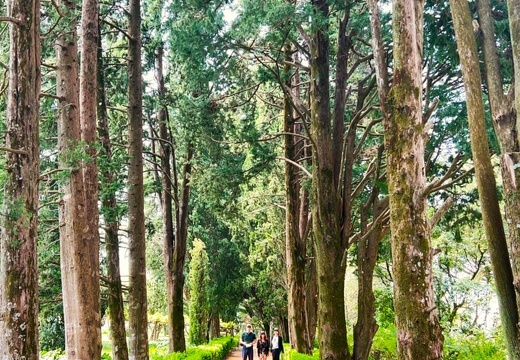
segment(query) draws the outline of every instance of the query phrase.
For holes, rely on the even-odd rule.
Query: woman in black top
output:
[[[269,352],[269,342],[266,336],[265,331],[261,331],[259,339],[257,341],[257,347],[258,355],[260,360],[266,360]]]

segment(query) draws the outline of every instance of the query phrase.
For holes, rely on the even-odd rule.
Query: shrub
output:
[[[223,338],[218,338],[211,341],[207,344],[189,348],[184,353],[172,353],[163,355],[157,350],[154,354],[150,353],[151,357],[151,360],[223,360],[231,349],[237,345],[237,339],[232,337],[221,337]]]

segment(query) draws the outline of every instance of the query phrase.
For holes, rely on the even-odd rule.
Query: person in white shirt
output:
[[[278,328],[274,328],[274,334],[271,341],[271,349],[273,360],[280,360],[280,354],[284,352],[283,345],[283,340],[281,336],[279,334],[279,330]]]

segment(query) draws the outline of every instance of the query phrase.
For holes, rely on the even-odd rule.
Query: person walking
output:
[[[279,330],[278,328],[274,328],[274,334],[271,341],[271,349],[273,360],[280,360],[280,353],[284,353],[283,344],[283,340],[281,336],[279,334]]]
[[[245,333],[243,331],[240,341],[240,345],[242,345],[242,360],[253,360],[253,345],[255,344],[256,340],[256,336],[254,332],[252,332],[252,328],[251,324],[247,324]]]
[[[259,338],[257,341],[257,348],[258,356],[260,360],[267,360],[267,357],[269,353],[269,341],[266,336],[265,331],[261,331]]]

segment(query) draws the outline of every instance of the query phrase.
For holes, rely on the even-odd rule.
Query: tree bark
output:
[[[116,196],[114,191],[107,191],[101,199],[105,233],[105,245],[107,261],[108,293],[108,305],[110,317],[110,332],[112,343],[112,360],[128,360],[128,347],[126,337],[124,307],[120,271],[119,244],[118,232],[119,228],[119,221],[117,211],[117,203]],[[97,51],[98,61],[97,71],[98,81],[97,101],[98,133],[101,145],[105,153],[106,161],[111,163],[112,159],[112,152],[106,104],[106,95],[102,53],[102,45],[101,38],[98,36],[98,47]],[[102,185],[109,189],[114,183],[114,172],[111,166],[106,166],[101,170]]]
[[[388,94],[385,106],[388,111],[384,121],[390,208],[390,216],[396,322],[398,333],[398,358],[403,359],[440,359],[442,355],[443,337],[434,302],[433,285],[432,257],[427,212],[425,188],[424,141],[422,113],[422,14],[424,2],[409,0],[395,0],[393,10],[394,72],[393,84]]]
[[[81,129],[79,93],[76,23],[74,19],[75,4],[71,2],[58,3],[66,15],[70,27],[56,39],[57,69],[57,95],[59,99],[58,144],[60,159],[60,168],[70,172],[69,178],[63,183],[62,190],[63,196],[60,202],[60,249],[67,359],[92,359],[100,357],[101,347],[100,315],[99,300],[99,284],[96,280],[99,268],[93,261],[93,257],[98,255],[96,244],[92,243],[86,215],[87,202],[83,174],[83,165],[78,159],[77,152],[84,150],[79,146],[81,139]]]
[[[460,0],[450,0],[450,3],[466,94],[466,100],[474,166],[483,219],[499,303],[499,308],[510,359],[520,359],[520,341],[518,326],[518,311],[513,284],[513,278],[512,269],[510,264],[506,238],[501,216],[494,174],[489,152],[489,147],[486,132],[484,109],[481,87],[481,79],[476,41],[472,32],[471,16],[467,2]]]
[[[182,352],[186,350],[186,346],[184,328],[184,303],[183,296],[185,280],[184,271],[187,243],[187,236],[188,218],[190,191],[191,161],[193,154],[193,148],[191,144],[188,144],[186,158],[182,173],[182,181],[176,215],[176,225],[175,242],[173,246],[172,282],[171,285],[172,310],[171,314],[174,327],[171,336],[171,340],[173,344],[173,351],[178,352]]]
[[[173,260],[175,237],[173,207],[173,198],[178,190],[176,184],[172,184],[173,179],[177,179],[175,174],[172,178],[171,163],[172,154],[171,139],[167,125],[167,108],[161,103],[158,112],[157,117],[159,125],[159,134],[161,141],[159,145],[159,149],[161,162],[161,198],[164,239],[164,251],[165,275],[167,287],[168,299],[168,317],[169,351],[174,353],[175,349],[174,342],[176,328],[174,311],[173,282]],[[163,47],[158,48],[156,62],[156,76],[158,84],[158,93],[161,101],[163,101],[166,94],[163,72]],[[177,197],[174,202],[178,203]]]
[[[294,349],[300,353],[312,354],[313,343],[309,341],[308,324],[306,304],[307,243],[306,239],[308,235],[306,232],[308,213],[307,199],[308,195],[301,185],[302,180],[299,169],[293,164],[285,162],[286,213],[286,259],[288,298],[288,314],[290,342]],[[287,93],[284,97],[284,157],[297,163],[304,157],[304,139],[295,135],[296,129],[295,122],[297,121],[289,96],[294,96]],[[290,77],[286,82],[286,91],[293,89],[293,81]],[[286,48],[286,58],[288,62],[292,62],[291,49]],[[294,84],[299,82],[298,71],[294,75]],[[294,88],[295,97],[299,98],[299,90]],[[290,67],[286,64],[284,72],[289,73]],[[299,121],[306,121],[304,118]]]
[[[129,4],[129,48],[128,52],[129,118],[129,132],[128,136],[129,142],[128,198],[129,242],[129,295],[128,302],[129,324],[129,357],[133,360],[148,360],[148,335],[146,273],[146,255],[144,212],[144,196],[142,146],[143,131],[142,114],[142,85],[141,62],[141,35],[140,26],[141,22],[140,7],[140,0],[131,0]]]
[[[88,308],[87,313],[88,318],[81,319],[83,326],[89,333],[91,350],[90,355],[92,359],[100,358],[102,346],[101,337],[100,277],[99,247],[100,243],[99,233],[98,184],[97,152],[96,148],[97,134],[96,128],[97,120],[96,116],[97,70],[98,28],[98,0],[82,0],[81,30],[81,42],[82,46],[80,66],[80,97],[79,101],[80,109],[81,138],[86,147],[87,161],[83,161],[82,166],[83,178],[85,189],[85,194],[86,228],[86,237],[83,246],[87,272],[82,273],[82,280],[86,297],[85,304]]]
[[[379,245],[386,232],[381,222],[371,232],[369,236],[363,236],[358,244],[358,315],[356,324],[354,328],[354,339],[353,360],[365,360],[369,357],[373,339],[379,327],[375,318],[375,298],[373,290],[373,280],[374,270],[377,263],[377,258]],[[378,192],[376,191],[371,204],[373,208],[373,216],[376,220],[388,207],[388,197],[382,200],[378,200]],[[362,221],[364,225],[362,231],[366,233],[366,221]],[[362,218],[366,218],[366,215],[361,214]],[[363,209],[364,212],[369,209]]]
[[[346,246],[342,243],[340,219],[340,205],[337,187],[334,177],[334,160],[329,98],[329,44],[327,19],[329,15],[329,6],[327,0],[313,0],[312,3],[317,14],[318,24],[313,24],[310,43],[311,57],[311,130],[313,141],[313,153],[312,196],[313,204],[312,208],[313,228],[316,251],[318,290],[318,321],[320,349],[320,358],[330,360],[336,359],[343,360],[349,358],[348,350],[344,304],[344,281],[345,267],[344,250]]]
[[[517,308],[520,309],[520,228],[516,225],[520,223],[520,208],[517,201],[520,197],[520,170],[517,165],[520,161],[520,147],[517,126],[517,115],[519,111],[511,94],[505,95],[500,68],[490,5],[488,0],[478,0],[477,5],[480,27],[482,34],[482,41],[486,70],[486,78],[494,128],[499,141],[501,153],[500,157],[501,171],[504,189],[505,215],[508,225],[507,237],[511,252],[510,257],[512,265],[513,280],[516,291]],[[513,45],[520,42],[518,34],[514,33],[514,18],[518,19],[518,11],[510,11],[510,31]],[[515,84],[520,84],[520,64],[514,61],[515,71]],[[513,53],[515,61],[520,56]],[[508,4],[510,10],[512,4]]]
[[[209,326],[209,336],[210,340],[216,338],[220,337],[220,320],[219,315],[218,313],[214,313],[210,315]]]
[[[0,341],[0,358],[16,360],[35,360],[39,358],[38,316],[39,306],[38,297],[37,246],[39,159],[39,98],[41,82],[40,61],[40,4],[39,0],[29,1],[10,0],[8,6],[9,16],[21,20],[20,24],[10,24],[10,39],[9,86],[7,102],[7,131],[5,135],[6,148],[21,150],[26,153],[7,152],[5,166],[7,174],[3,211],[4,215],[0,237]]]

